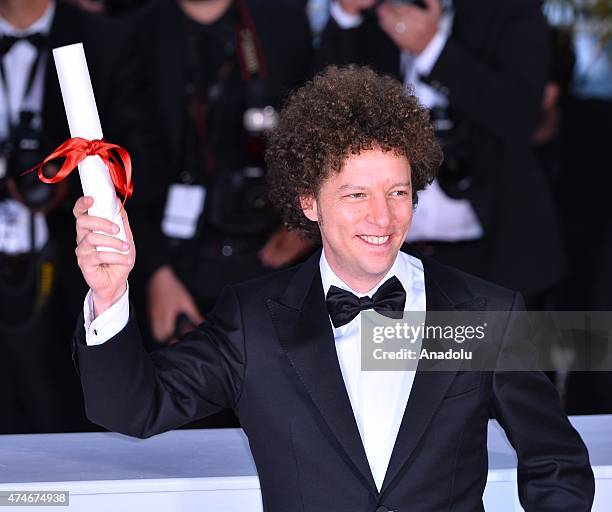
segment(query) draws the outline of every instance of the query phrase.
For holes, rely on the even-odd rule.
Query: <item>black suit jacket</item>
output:
[[[319,271],[319,252],[301,265],[262,279],[227,288],[206,321],[176,345],[148,356],[143,349],[134,319],[114,338],[99,346],[85,346],[82,319],[75,335],[75,359],[81,375],[88,418],[109,429],[142,438],[154,435],[224,408],[233,408],[247,434],[260,479],[264,506],[266,511],[347,512],[386,510],[419,512],[447,510],[471,512],[482,509],[482,495],[487,475],[486,434],[490,408],[494,411],[518,454],[518,478],[521,501],[527,511],[589,511],[595,487],[585,447],[561,411],[557,393],[544,375],[536,372],[417,372],[382,488],[377,492],[354,418],[336,354]],[[481,309],[508,311],[521,306],[519,295],[431,261],[426,261],[425,276],[428,310]]]
[[[465,192],[485,230],[485,261],[479,262],[483,277],[531,296],[558,282],[564,270],[565,261],[559,226],[549,185],[530,148],[530,138],[538,118],[543,90],[548,77],[549,59],[549,38],[546,23],[537,0],[453,0],[454,18],[451,34],[430,74],[420,78],[447,97],[458,123],[467,122],[470,127],[467,143],[468,148],[471,184]],[[317,65],[357,63],[369,65],[380,72],[400,76],[400,53],[398,47],[379,27],[375,16],[370,16],[357,28],[343,31],[332,18],[324,31]]]

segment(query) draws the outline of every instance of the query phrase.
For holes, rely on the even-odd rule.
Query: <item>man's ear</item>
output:
[[[318,222],[318,217],[317,204],[316,199],[310,195],[300,196],[300,204],[303,212],[306,217],[310,220],[314,222]]]

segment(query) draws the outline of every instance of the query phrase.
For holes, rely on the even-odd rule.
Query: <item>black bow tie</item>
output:
[[[7,54],[16,42],[23,41],[23,40],[27,41],[35,47],[39,51],[45,48],[47,44],[47,37],[41,33],[34,33],[24,36],[15,36],[5,35],[0,38],[0,55],[3,56]]]
[[[359,298],[352,293],[332,285],[327,294],[326,301],[327,309],[334,327],[336,328],[349,323],[352,320],[362,311],[372,309],[381,314],[394,318],[400,318],[405,306],[406,297],[406,293],[400,281],[394,276],[386,281],[371,298],[367,296]]]

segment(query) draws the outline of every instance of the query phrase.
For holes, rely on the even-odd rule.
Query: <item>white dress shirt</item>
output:
[[[483,229],[471,204],[467,199],[454,199],[446,195],[435,179],[430,186],[419,193],[419,201],[413,217],[412,224],[407,236],[407,241],[444,241],[451,242],[480,239],[483,235]],[[429,108],[437,106],[444,107],[448,105],[448,90],[442,86],[437,89],[422,81],[420,77],[429,75],[436,63],[451,33],[454,16],[450,3],[446,2],[447,7],[440,20],[436,34],[423,51],[416,55],[406,51],[401,51],[400,68],[406,86],[413,89],[421,104]],[[343,9],[338,1],[333,1],[329,11],[340,28],[349,29],[358,27],[363,21],[363,16],[349,14]]]
[[[347,324],[333,329],[336,350],[343,378],[373,477],[380,491],[415,377],[415,371],[361,371],[361,314]],[[422,261],[400,251],[394,264],[385,277],[371,290],[366,293],[355,292],[338,277],[330,267],[323,252],[320,259],[320,269],[323,288],[326,295],[332,285],[351,292],[359,297],[373,295],[384,282],[392,276],[396,276],[402,284],[406,292],[405,311],[426,311],[425,283]]]
[[[10,133],[10,122],[18,124],[20,112],[25,110],[36,113],[33,122],[35,128],[39,128],[41,122],[40,113],[42,109],[45,73],[47,61],[44,55],[40,60],[31,90],[26,97],[26,88],[31,69],[37,59],[37,50],[27,39],[15,43],[3,58],[7,91],[2,81],[0,81],[0,139],[7,139]],[[31,213],[24,205],[12,199],[0,200],[0,251],[9,254],[25,253],[31,250],[29,223]],[[26,29],[22,30],[15,27],[0,16],[0,36],[25,36],[35,33],[49,34],[55,11],[55,2],[52,1],[41,17]],[[42,249],[48,238],[47,225],[43,214],[37,213],[34,217],[36,238],[34,243],[35,249]],[[4,164],[1,173],[7,172]]]

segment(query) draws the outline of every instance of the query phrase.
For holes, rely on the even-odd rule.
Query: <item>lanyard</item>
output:
[[[234,28],[234,36],[236,52],[243,82],[248,86],[251,81],[268,79],[268,72],[262,49],[255,28],[252,18],[244,0],[236,0],[234,4],[236,9],[237,18]],[[200,142],[207,173],[215,172],[216,165],[211,142],[211,135],[207,120],[220,98],[219,94],[214,95],[204,91],[202,80],[194,76],[194,90],[193,97],[194,103],[191,110],[197,133]],[[230,77],[232,67],[231,63],[222,64],[215,81],[207,90],[212,91],[223,91],[223,85]],[[190,48],[192,63],[198,63],[196,45],[192,37]],[[197,71],[198,66],[194,65],[192,70]]]

